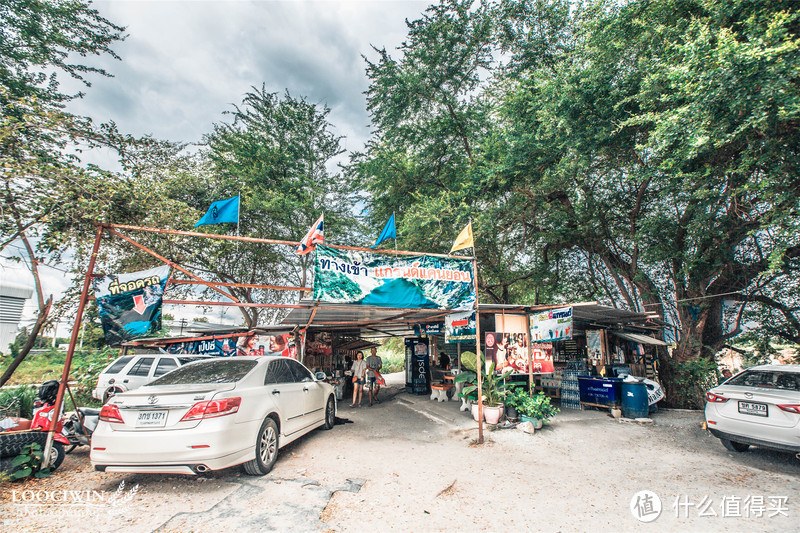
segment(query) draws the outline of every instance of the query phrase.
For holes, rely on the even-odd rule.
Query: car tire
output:
[[[116,395],[117,394],[123,392],[123,390],[119,387],[109,387],[105,392],[103,395],[103,404],[107,403],[109,399]]]
[[[277,460],[278,456],[279,438],[277,425],[272,418],[267,417],[262,424],[257,435],[255,446],[255,458],[245,463],[244,463],[245,474],[261,476],[269,473]]]
[[[0,457],[15,457],[20,454],[25,446],[34,443],[38,444],[43,447],[48,433],[44,431],[22,431],[20,432],[6,432],[0,433]]]
[[[727,449],[731,451],[740,452],[745,452],[749,449],[750,445],[749,444],[741,443],[733,441],[726,439],[720,439],[723,446]]]
[[[330,396],[327,402],[325,412],[325,420],[324,429],[329,430],[333,428],[335,424],[336,413],[335,410],[335,401],[333,397],[334,396]]]

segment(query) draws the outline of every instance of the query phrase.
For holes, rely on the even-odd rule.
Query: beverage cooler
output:
[[[408,391],[417,394],[430,394],[431,374],[430,367],[429,338],[405,338],[405,355],[406,387]]]

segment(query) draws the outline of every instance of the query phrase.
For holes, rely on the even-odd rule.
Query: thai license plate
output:
[[[156,411],[141,411],[138,415],[136,425],[138,427],[162,427],[166,425],[167,414],[167,410],[158,410]]]
[[[758,416],[767,417],[768,413],[767,405],[765,404],[748,402],[738,401],[738,410],[740,413]]]

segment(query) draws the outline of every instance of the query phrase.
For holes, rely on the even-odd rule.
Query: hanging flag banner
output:
[[[572,307],[563,308],[553,309],[538,313],[533,313],[530,316],[531,330],[531,342],[548,342],[572,339]]]
[[[148,270],[125,274],[120,274],[94,278],[92,282],[106,343],[114,346],[131,339],[149,336],[161,329],[162,307],[163,294],[170,271],[169,265]]]
[[[469,343],[474,344],[476,337],[476,320],[474,311],[469,311],[465,312],[452,314],[445,317],[445,343]]]
[[[316,245],[314,299],[318,301],[403,308],[423,308],[465,310],[474,307],[476,297],[472,274],[472,264],[470,260],[424,256],[404,256],[338,249]]]

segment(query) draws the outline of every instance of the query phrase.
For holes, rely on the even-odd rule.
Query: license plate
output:
[[[143,411],[138,414],[136,425],[138,427],[162,427],[166,425],[167,414],[167,410],[159,410],[157,411]]]
[[[738,410],[740,413],[758,416],[767,417],[768,413],[767,405],[765,404],[738,401]]]

